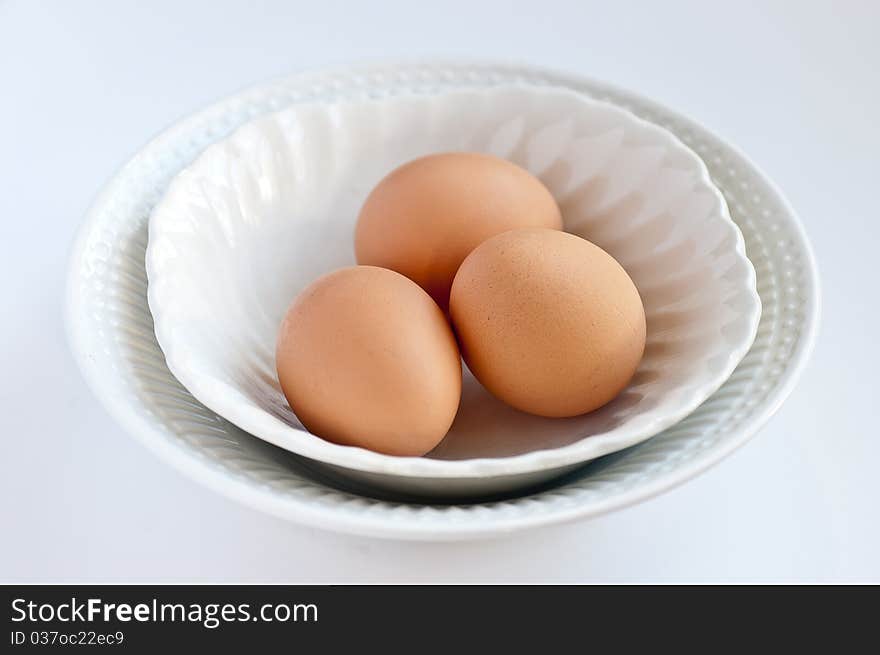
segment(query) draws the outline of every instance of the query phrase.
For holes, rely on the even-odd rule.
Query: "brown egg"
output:
[[[355,235],[355,249],[358,263],[386,267],[404,274],[425,289],[443,309],[447,308],[450,288],[455,274],[464,258],[485,239],[514,228],[537,227],[562,229],[560,211],[552,195],[537,178],[515,164],[493,156],[475,153],[442,153],[419,158],[392,171],[372,191],[360,212]]]
[[[567,417],[589,412],[609,402],[629,383],[644,352],[646,329],[644,310],[637,289],[623,268],[601,248],[575,235],[547,229],[525,229],[507,232],[485,241],[465,259],[455,278],[451,293],[450,313],[466,363],[480,382],[493,394],[519,410],[550,417]]]
[[[276,352],[276,364],[281,388],[295,414],[310,432],[339,444],[358,446],[386,454],[418,456],[427,453],[442,440],[454,419],[461,396],[461,363],[457,344],[443,312],[421,288],[402,275],[386,269],[364,266],[341,269],[320,278],[300,293],[289,308],[280,328]]]

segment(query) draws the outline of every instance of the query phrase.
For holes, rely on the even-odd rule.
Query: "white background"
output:
[[[880,2],[552,2],[335,2],[49,2],[0,0],[0,352],[0,581],[216,581],[317,582],[526,581],[599,582],[880,581],[880,435],[878,431],[878,228],[880,67]],[[410,544],[346,537],[285,523],[219,497],[168,468],[121,430],[86,389],[68,351],[62,323],[63,289],[69,246],[89,202],[118,166],[167,124],[233,91],[298,69],[370,59],[420,55],[510,58],[595,76],[641,92],[701,121],[745,150],[780,185],[801,215],[816,250],[823,281],[823,326],[814,356],[799,386],[771,423],[747,445],[705,475],[660,497],[605,517],[494,541],[456,544]]]

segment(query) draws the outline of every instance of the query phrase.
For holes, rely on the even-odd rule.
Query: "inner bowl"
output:
[[[700,159],[669,133],[614,106],[559,89],[515,86],[296,106],[249,123],[211,147],[177,176],[150,219],[146,264],[156,334],[171,372],[205,405],[248,432],[284,448],[376,484],[430,493],[499,491],[549,478],[584,462],[645,440],[687,415],[722,384],[752,344],[760,314],[754,271],[745,253],[742,237]],[[645,304],[648,329],[646,353],[630,385],[612,403],[590,414],[568,419],[548,419],[517,412],[492,397],[466,371],[461,408],[447,438],[425,458],[394,457],[328,442],[305,431],[281,394],[274,365],[274,346],[279,322],[293,297],[320,274],[354,263],[353,232],[358,210],[372,187],[391,169],[420,155],[450,150],[484,151],[518,163],[541,179],[561,205],[566,230],[589,239],[611,253],[631,275]]]

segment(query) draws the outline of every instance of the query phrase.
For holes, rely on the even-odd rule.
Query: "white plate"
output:
[[[72,252],[68,291],[67,322],[72,349],[90,386],[117,419],[161,458],[221,493],[274,515],[329,529],[387,537],[435,540],[487,536],[598,514],[642,500],[686,480],[723,458],[757,431],[787,397],[809,355],[817,328],[819,305],[817,272],[807,240],[795,215],[776,188],[742,154],[695,123],[642,97],[595,81],[532,68],[481,63],[413,62],[391,65],[302,74],[247,91],[176,124],[144,148],[104,189],[89,213]],[[551,486],[517,498],[459,505],[431,505],[373,498],[331,484],[304,459],[249,435],[202,406],[171,376],[155,338],[146,300],[146,277],[143,264],[148,216],[175,175],[207,147],[247,121],[297,103],[336,98],[460,88],[483,88],[512,83],[559,85],[621,106],[670,130],[704,159],[745,238],[747,251],[755,267],[763,311],[754,345],[726,383],[687,418],[646,442],[591,463]]]
[[[175,179],[150,219],[146,264],[149,303],[157,336],[172,374],[203,404],[244,430],[288,450],[337,467],[388,489],[445,498],[504,492],[545,480],[571,467],[642,441],[685,417],[725,381],[753,342],[761,310],[752,266],[746,255],[742,237],[702,161],[668,132],[619,108],[569,91],[533,86],[510,86],[297,105],[252,122],[210,147]],[[391,456],[328,442],[305,431],[282,395],[275,370],[274,345],[283,314],[297,293],[321,274],[353,263],[354,222],[367,194],[388,171],[419,156],[441,151],[483,151],[514,161],[541,179],[561,206],[566,229],[595,242],[613,255],[631,275],[644,301],[648,329],[645,355],[631,384],[612,403],[587,415],[566,419],[543,418],[508,409],[467,376],[463,403],[447,438],[427,458]]]

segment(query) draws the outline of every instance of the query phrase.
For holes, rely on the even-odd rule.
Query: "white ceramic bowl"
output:
[[[427,493],[436,498],[501,492],[547,479],[581,463],[640,442],[685,417],[725,381],[753,342],[760,314],[753,267],[746,256],[742,237],[701,160],[668,132],[618,108],[565,90],[517,86],[298,105],[249,123],[208,149],[176,178],[151,216],[146,261],[150,304],[157,336],[171,371],[199,401],[244,430],[271,443],[394,490]],[[274,349],[280,319],[296,294],[321,274],[353,263],[353,225],[366,195],[387,172],[412,158],[439,151],[484,151],[516,162],[543,180],[561,206],[566,229],[591,240],[610,252],[629,272],[644,299],[648,328],[646,353],[630,386],[614,401],[596,412],[570,419],[546,419],[517,412],[494,399],[468,374],[461,408],[447,438],[427,458],[395,457],[328,442],[305,431],[282,395],[275,370]]]
[[[795,384],[810,354],[818,326],[819,301],[817,272],[805,234],[792,209],[771,182],[740,152],[692,121],[643,97],[586,78],[533,68],[490,63],[426,61],[299,74],[234,96],[172,126],[128,162],[100,193],[85,220],[71,254],[66,319],[72,351],[91,389],[124,428],[170,465],[220,493],[258,509],[286,519],[328,529],[383,537],[436,540],[484,537],[601,514],[653,496],[698,474],[747,441],[779,407]],[[423,504],[397,495],[380,498],[357,485],[341,485],[316,472],[310,461],[249,435],[203,406],[172,377],[157,343],[147,302],[144,263],[148,217],[175,175],[210,145],[251,119],[306,101],[484,87],[521,83],[561,86],[626,108],[642,118],[667,128],[703,158],[715,183],[723,191],[755,268],[763,309],[756,339],[746,356],[724,385],[687,418],[643,443],[583,466],[555,483],[518,497],[464,504]]]

